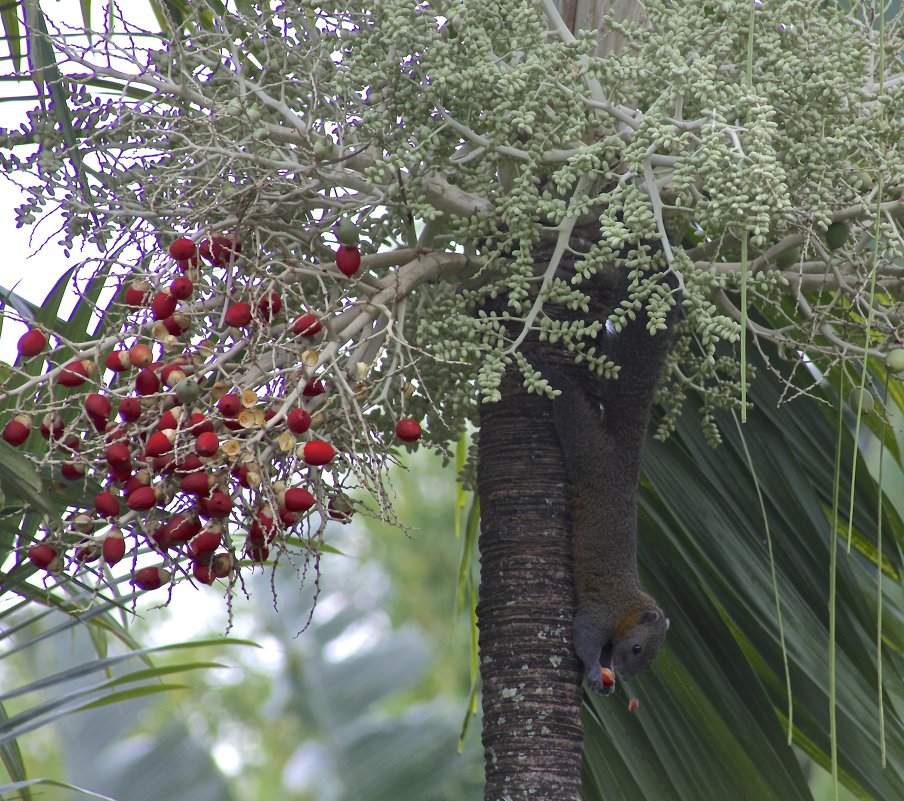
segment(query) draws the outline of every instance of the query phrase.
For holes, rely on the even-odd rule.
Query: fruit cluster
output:
[[[27,558],[38,568],[52,572],[114,565],[132,554],[132,585],[141,590],[157,589],[183,574],[204,585],[222,579],[233,581],[240,566],[269,560],[272,547],[285,548],[305,520],[306,540],[293,539],[308,551],[315,550],[328,519],[347,521],[355,508],[342,490],[342,478],[354,460],[349,450],[342,454],[318,430],[329,431],[330,383],[318,373],[324,317],[304,308],[286,318],[280,287],[250,267],[237,279],[241,243],[220,235],[197,243],[188,237],[177,238],[168,248],[170,268],[161,270],[156,280],[132,280],[116,301],[124,313],[124,330],[112,350],[98,356],[80,354],[52,367],[40,377],[53,398],[36,426],[47,445],[31,449],[36,460],[53,467],[56,477],[85,489],[85,504],[28,549]],[[335,267],[348,278],[362,266],[354,225],[339,225]],[[32,432],[33,415],[19,411],[4,426],[1,438],[14,447],[24,446]],[[41,328],[31,328],[18,342],[21,365],[46,354],[49,339]],[[417,419],[401,418],[394,427],[397,439],[412,444],[422,435]],[[274,346],[271,371],[260,369],[261,344]],[[319,510],[320,524],[314,527],[309,515]],[[253,356],[238,358],[257,343]],[[63,398],[57,387],[70,390]]]

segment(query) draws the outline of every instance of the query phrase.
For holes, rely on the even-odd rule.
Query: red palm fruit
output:
[[[144,281],[133,281],[126,289],[123,297],[125,302],[129,307],[137,309],[146,305],[150,294],[150,286]]]
[[[361,264],[361,254],[357,247],[344,245],[340,245],[336,254],[336,265],[343,274],[349,277],[355,274],[358,270]]]
[[[228,418],[232,418],[237,417],[244,407],[243,406],[241,399],[238,395],[228,394],[221,397],[217,403],[217,407],[221,415]]]
[[[214,581],[217,577],[211,563],[210,562],[192,562],[192,575],[198,582],[207,585],[212,585]]]
[[[179,490],[187,494],[206,498],[209,494],[214,484],[213,476],[204,471],[198,470],[187,474],[179,481]]]
[[[290,411],[287,416],[286,420],[288,429],[296,434],[301,434],[307,431],[310,427],[312,418],[309,412],[303,409],[297,408]]]
[[[147,367],[153,363],[153,353],[150,347],[144,343],[135,343],[128,351],[129,360],[132,366],[138,368],[143,368]]]
[[[186,276],[179,276],[170,284],[169,291],[172,296],[178,300],[184,300],[190,297],[193,293],[194,285],[190,278]]]
[[[306,313],[302,313],[295,318],[291,326],[292,332],[298,335],[309,337],[316,335],[321,330],[322,326],[317,317],[312,314]]]
[[[269,549],[266,545],[249,542],[246,542],[245,548],[245,552],[249,560],[256,562],[262,562],[266,561],[269,555]]]
[[[193,258],[197,253],[197,247],[191,239],[184,237],[180,237],[172,242],[168,249],[169,255],[176,260],[187,260]]]
[[[125,443],[119,442],[115,442],[106,448],[105,455],[106,460],[111,467],[119,468],[129,464],[131,460],[131,453],[129,448]]]
[[[189,272],[192,268],[197,266],[199,262],[197,257],[193,257],[195,258],[184,260],[177,260],[176,263],[180,271],[184,274]]]
[[[155,394],[160,390],[161,384],[159,377],[152,367],[147,367],[139,371],[135,381],[135,388],[139,395],[146,396]]]
[[[36,567],[47,570],[53,570],[58,569],[61,565],[61,561],[54,547],[46,543],[31,546],[28,551],[28,558]]]
[[[75,481],[84,477],[85,473],[84,467],[73,461],[64,461],[61,465],[60,469],[62,477],[66,480],[71,481]]]
[[[306,488],[295,487],[286,490],[283,498],[283,502],[287,510],[291,512],[303,512],[308,510],[316,504],[316,499]]]
[[[228,263],[236,261],[238,256],[241,252],[241,243],[235,242],[231,239],[227,237],[213,237],[209,247],[210,255],[210,261],[216,266],[222,266]]]
[[[164,366],[160,372],[160,377],[162,381],[168,388],[172,388],[186,377],[186,366],[181,363],[172,363]]]
[[[217,518],[227,517],[232,509],[233,503],[231,497],[227,493],[220,490],[214,490],[208,499],[199,499],[206,502],[206,510],[210,517]]]
[[[604,688],[611,688],[615,683],[616,678],[614,673],[609,667],[601,667],[601,683]]]
[[[62,417],[56,413],[49,413],[44,415],[39,426],[39,430],[43,438],[47,440],[58,440],[63,436],[64,430],[64,423]]]
[[[303,396],[310,397],[315,397],[322,394],[326,391],[324,383],[319,380],[312,380],[306,382],[302,392]]]
[[[258,472],[259,468],[255,465],[245,463],[235,467],[230,471],[232,476],[238,479],[240,485],[244,488],[248,489],[252,488],[252,484],[257,487],[260,482],[260,477]],[[252,476],[257,475],[256,479]]]
[[[18,353],[25,358],[29,358],[35,356],[44,350],[47,344],[47,337],[43,332],[37,329],[32,329],[27,332],[18,340],[17,347]]]
[[[186,425],[191,434],[197,437],[205,433],[214,433],[214,428],[213,422],[207,419],[203,413],[199,412],[195,412],[191,414]]]
[[[273,292],[271,292],[262,296],[257,303],[257,311],[258,315],[263,321],[268,322],[281,311],[282,305],[282,301],[279,295]]]
[[[81,441],[77,436],[70,434],[64,438],[60,446],[71,452],[76,453],[80,451]]]
[[[329,443],[319,440],[311,440],[305,443],[303,450],[305,463],[317,466],[326,464],[333,459],[337,452]]]
[[[170,316],[174,313],[177,307],[177,299],[171,295],[168,291],[159,291],[154,296],[151,303],[151,309],[153,320],[161,320]]]
[[[248,541],[260,545],[272,540],[278,529],[272,516],[267,513],[270,507],[262,507],[255,513],[255,517],[249,528]]]
[[[111,403],[108,397],[97,393],[91,393],[85,397],[85,409],[89,416],[103,419],[105,423],[110,416],[112,409]]]
[[[419,439],[422,432],[421,427],[417,420],[410,418],[403,418],[397,422],[395,429],[396,436],[400,439],[407,442],[413,442]]]
[[[107,534],[102,542],[101,553],[104,561],[109,565],[114,565],[121,561],[125,554],[126,546],[122,531],[113,527]]]
[[[105,358],[105,367],[115,373],[122,372],[131,369],[133,365],[130,359],[130,352],[127,350],[114,350]]]
[[[149,486],[150,478],[148,471],[143,468],[127,478],[123,487],[123,494],[127,496],[131,495],[134,491],[144,486]]]
[[[190,319],[184,314],[177,311],[172,315],[160,321],[166,330],[167,333],[173,336],[179,336],[189,330],[191,323]]]
[[[127,506],[131,509],[137,511],[146,511],[156,506],[157,502],[157,497],[155,489],[150,486],[141,486],[130,492],[127,498]]]
[[[172,575],[169,571],[159,567],[146,567],[135,572],[131,581],[134,586],[142,590],[151,590],[156,589],[170,582]]]
[[[134,422],[140,418],[143,410],[140,400],[135,397],[126,397],[120,403],[118,411],[118,415],[126,422]]]
[[[182,514],[178,514],[168,520],[153,533],[152,538],[157,546],[163,550],[181,545],[189,541],[198,534],[202,526],[201,522],[197,516]]]
[[[185,458],[174,467],[174,471],[178,474],[184,475],[188,473],[200,470],[204,467],[204,461],[196,454],[189,453],[185,457]]]
[[[193,560],[203,560],[205,556],[210,557],[222,543],[222,531],[216,528],[206,528],[199,533],[190,540],[187,547],[187,555]]]
[[[338,521],[347,522],[350,520],[354,510],[347,498],[343,496],[338,496],[329,500],[327,509],[329,517]]]
[[[15,447],[21,446],[27,439],[31,430],[32,424],[31,417],[26,414],[18,414],[6,424],[2,433],[2,437],[6,442]]]
[[[291,528],[296,523],[297,517],[295,513],[281,507],[278,511],[278,516],[282,524],[286,529]]]
[[[120,504],[118,499],[110,491],[103,491],[96,495],[94,501],[94,506],[99,515],[103,517],[117,517],[120,513]]]
[[[195,449],[200,456],[209,457],[216,455],[219,449],[219,440],[216,434],[212,432],[207,432],[199,435],[195,442]]]
[[[89,365],[95,365],[91,360],[84,359],[82,360],[74,360],[66,365],[57,376],[57,382],[64,387],[77,387],[82,385],[90,377],[96,372],[96,366],[94,372]]]
[[[183,407],[176,407],[166,411],[162,414],[155,428],[156,431],[161,431],[167,429],[177,429],[180,421],[184,413]]]
[[[232,327],[241,328],[247,326],[251,322],[252,316],[252,310],[250,304],[242,302],[234,304],[227,309],[224,319],[227,325]]]
[[[233,565],[233,561],[231,555],[226,552],[221,552],[214,555],[211,561],[210,566],[214,574],[218,578],[225,578],[231,572]]]
[[[101,557],[101,548],[100,543],[93,539],[86,539],[81,542],[76,549],[75,554],[75,558],[78,562],[83,563],[93,562]]]
[[[146,442],[144,452],[145,456],[150,457],[160,457],[172,451],[173,447],[173,443],[176,437],[176,432],[172,429],[165,429],[160,431],[156,431],[149,436]]]
[[[127,465],[129,466],[116,468],[111,467],[108,471],[108,475],[111,482],[116,483],[121,483],[128,482],[132,477],[131,465]]]

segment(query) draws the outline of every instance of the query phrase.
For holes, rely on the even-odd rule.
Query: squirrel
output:
[[[653,397],[674,332],[674,309],[667,329],[651,336],[646,327],[646,313],[640,313],[617,334],[606,331],[600,348],[621,367],[615,380],[579,380],[556,371],[550,372],[554,386],[562,392],[553,400],[553,415],[564,456],[571,513],[572,550],[577,596],[577,608],[573,624],[574,647],[584,666],[585,679],[591,689],[606,696],[614,690],[615,677],[628,680],[652,664],[663,643],[669,622],[660,606],[642,587],[637,571],[637,498],[642,452]]]

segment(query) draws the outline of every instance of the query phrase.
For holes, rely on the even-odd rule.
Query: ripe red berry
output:
[[[131,492],[128,496],[127,501],[127,505],[130,509],[138,511],[146,511],[156,506],[157,502],[157,496],[154,488],[149,486],[141,486]]]
[[[154,296],[151,305],[152,318],[156,320],[161,320],[170,316],[174,313],[177,307],[177,299],[167,291],[159,291]]]
[[[207,419],[203,413],[197,412],[191,414],[186,425],[191,434],[197,437],[205,433],[214,433],[214,427],[213,422]]]
[[[75,481],[84,477],[85,471],[83,467],[74,461],[64,461],[61,465],[60,470],[63,478],[68,481]]]
[[[176,547],[189,541],[201,530],[202,525],[200,519],[195,515],[178,514],[164,523],[153,535],[153,540],[161,550]]]
[[[31,417],[25,414],[18,414],[4,426],[2,437],[6,442],[15,447],[19,447],[25,442],[29,435],[32,426]]]
[[[222,531],[215,529],[208,528],[203,530],[190,540],[187,547],[187,555],[193,560],[201,560],[206,556],[211,556],[222,543]]]
[[[85,408],[88,415],[94,418],[99,418],[106,422],[110,415],[112,410],[111,403],[108,397],[97,393],[91,393],[85,397]]]
[[[185,370],[188,369],[185,364],[178,362],[164,365],[160,372],[160,377],[163,383],[169,388],[172,388],[187,376]]]
[[[242,411],[243,407],[241,399],[238,395],[228,394],[220,398],[217,404],[217,407],[221,415],[228,418],[232,418],[237,416]]]
[[[49,413],[44,415],[39,426],[39,430],[43,438],[47,440],[59,440],[62,436],[64,432],[64,422],[61,416],[56,413]]]
[[[293,512],[303,512],[312,508],[316,503],[316,499],[307,489],[298,487],[286,489],[284,496],[284,505],[287,510]]]
[[[194,287],[193,283],[189,277],[181,276],[173,280],[169,288],[170,294],[178,300],[184,300],[188,298],[192,295]]]
[[[319,440],[311,440],[305,443],[303,451],[304,455],[304,459],[306,463],[317,466],[326,464],[333,459],[337,452],[329,443]]]
[[[95,495],[94,506],[99,515],[103,517],[117,517],[120,513],[120,506],[119,501],[110,491],[104,491]]]
[[[91,372],[89,365],[94,364],[88,360],[74,360],[64,367],[57,377],[57,382],[64,387],[78,387],[85,383]]]
[[[396,423],[395,431],[398,438],[407,442],[414,442],[420,438],[422,431],[421,427],[417,420],[410,418],[403,418]]]
[[[131,460],[131,453],[129,448],[125,443],[119,442],[115,442],[107,447],[105,453],[106,460],[111,467],[119,468],[129,464]]]
[[[172,577],[171,573],[163,568],[155,567],[148,567],[137,570],[132,579],[132,584],[139,589],[144,590],[150,590],[157,589],[170,581]]]
[[[126,371],[133,367],[128,350],[116,350],[108,354],[105,360],[105,367],[115,373]]]
[[[216,434],[212,432],[201,433],[196,439],[195,444],[195,449],[200,456],[208,457],[213,456],[219,451],[219,440]]]
[[[153,457],[158,457],[168,453],[173,450],[173,444],[176,435],[174,429],[165,429],[160,431],[156,431],[149,436],[145,445],[144,456]]]
[[[183,237],[175,240],[171,243],[168,249],[169,255],[174,259],[178,261],[184,260],[188,260],[196,256],[197,252],[197,247],[191,239]]]
[[[185,315],[178,311],[160,321],[167,333],[173,336],[179,336],[189,330],[191,323],[190,319]]]
[[[636,712],[639,707],[639,701],[636,697],[632,697],[629,701],[628,708],[629,712]]]
[[[266,322],[270,322],[272,318],[280,312],[282,307],[282,302],[280,296],[274,292],[270,292],[261,297],[258,301],[257,306],[258,317]]]
[[[336,264],[339,270],[345,275],[350,277],[358,271],[361,263],[361,257],[360,252],[357,247],[344,245],[340,245],[336,254]]]
[[[104,560],[108,565],[115,565],[125,556],[125,541],[122,532],[118,529],[113,528],[109,531],[105,537],[102,544],[101,553]]]
[[[289,412],[286,419],[287,426],[292,433],[301,434],[307,431],[310,427],[312,418],[310,414],[307,410],[296,408]]]
[[[224,319],[227,325],[232,327],[241,328],[247,326],[251,322],[252,316],[252,310],[250,304],[242,302],[234,304],[227,309]]]
[[[152,367],[146,367],[137,374],[135,381],[135,388],[138,394],[144,396],[155,394],[160,390],[161,382],[159,377]]]
[[[199,561],[192,563],[192,575],[198,582],[207,585],[211,585],[217,577],[213,567],[212,563]]]
[[[150,286],[145,281],[134,281],[126,289],[124,293],[124,302],[130,307],[135,309],[144,307],[147,303],[150,292]]]
[[[306,313],[297,315],[291,326],[292,333],[302,336],[310,337],[315,335],[321,330],[322,326],[317,317],[312,314]]]
[[[36,567],[47,570],[57,569],[60,565],[60,561],[57,553],[53,546],[46,543],[42,543],[31,547],[28,552],[28,558]]]
[[[126,397],[120,403],[118,411],[119,416],[126,422],[133,422],[139,419],[142,413],[142,408],[141,401],[135,397]]]
[[[314,397],[323,394],[326,390],[324,383],[319,380],[311,380],[306,383],[302,391],[302,394],[307,397]]]
[[[17,347],[18,353],[25,358],[29,358],[34,356],[43,351],[47,344],[47,339],[45,335],[41,330],[33,329],[27,332],[18,340]]]
[[[132,366],[138,368],[143,368],[147,367],[153,363],[153,353],[151,349],[147,344],[141,343],[136,343],[128,350],[129,360]]]
[[[206,501],[206,509],[210,517],[218,518],[227,517],[232,509],[233,503],[231,497],[226,493],[221,490],[214,490]]]
[[[609,667],[601,667],[601,683],[603,687],[607,689],[615,685],[615,674]]]

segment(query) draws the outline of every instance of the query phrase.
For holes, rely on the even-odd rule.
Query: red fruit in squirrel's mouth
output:
[[[27,332],[18,340],[17,347],[18,353],[22,356],[28,358],[32,357],[43,351],[47,344],[47,339],[45,334],[41,330],[33,329]]]
[[[319,440],[311,440],[306,442],[303,449],[304,459],[308,464],[317,466],[326,464],[335,456],[337,452],[329,443]]]
[[[398,438],[407,442],[412,442],[418,440],[421,435],[421,427],[417,420],[410,418],[403,418],[396,423],[395,431]]]
[[[361,257],[360,252],[357,247],[344,245],[340,245],[336,254],[336,264],[339,270],[345,275],[350,277],[357,272],[361,264]]]

